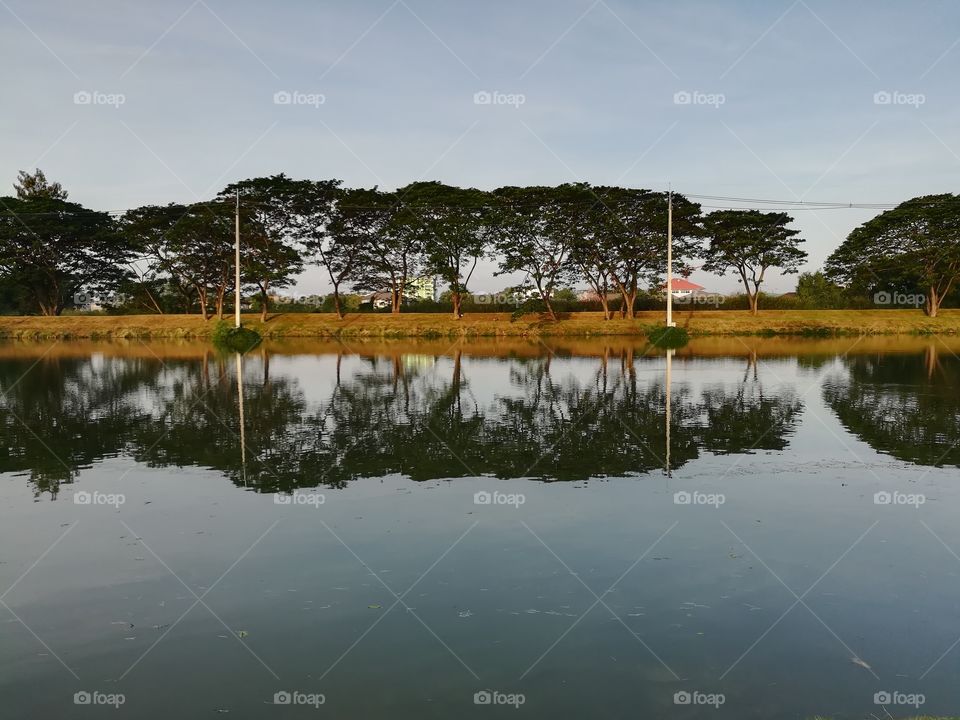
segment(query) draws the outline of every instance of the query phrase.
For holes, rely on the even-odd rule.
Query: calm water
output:
[[[704,340],[670,355],[625,341],[380,344],[291,343],[259,349],[241,360],[191,345],[68,343],[0,346],[0,700],[3,718],[177,717],[487,718],[805,718],[818,714],[844,718],[960,713],[960,362],[957,342],[913,339],[803,341]]]

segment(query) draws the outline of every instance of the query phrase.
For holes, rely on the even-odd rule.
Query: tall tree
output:
[[[117,232],[115,221],[106,213],[90,210],[78,204],[40,194],[21,199],[10,197],[0,198],[0,274],[31,297],[39,311],[45,315],[60,315],[80,290],[106,293],[114,291],[125,275],[124,266],[132,254]]]
[[[391,313],[396,314],[401,312],[404,296],[412,281],[422,273],[426,262],[423,253],[423,222],[414,209],[403,204],[400,193],[381,193],[375,189],[351,199],[351,222],[358,231],[362,222],[370,241],[362,243],[363,253],[360,262],[363,268],[363,273],[354,284],[354,288],[373,292],[388,289],[391,296]]]
[[[704,220],[704,226],[710,241],[703,269],[721,275],[733,269],[739,275],[749,302],[751,312],[756,316],[758,308],[759,293],[767,271],[771,268],[778,268],[783,274],[796,273],[808,254],[798,247],[804,240],[798,237],[799,231],[787,227],[794,219],[782,211],[766,213],[754,210],[720,210],[707,215]]]
[[[304,262],[303,249],[300,241],[305,231],[298,219],[298,210],[304,211],[300,202],[304,195],[304,183],[281,174],[273,176],[256,178],[230,184],[217,197],[227,203],[234,202],[239,195],[241,219],[242,266],[248,281],[257,287],[260,300],[262,322],[268,318],[270,290],[293,284],[295,275],[302,271]]]
[[[38,168],[32,173],[20,170],[14,186],[17,198],[23,200],[38,198],[43,198],[59,200],[66,200],[68,195],[59,182],[48,182],[43,171]]]
[[[145,206],[128,211],[121,220],[121,228],[137,255],[136,267],[141,281],[141,290],[149,294],[155,309],[161,309],[155,293],[159,281],[169,281],[190,306],[190,296],[195,297],[202,315],[206,320],[211,309],[219,316],[223,316],[226,291],[231,281],[234,262],[233,242],[234,236],[234,206],[227,201],[197,203],[190,205]],[[248,223],[251,227],[255,224],[250,219]]]
[[[312,246],[320,261],[327,271],[333,290],[334,309],[339,320],[344,318],[340,289],[343,283],[358,281],[361,269],[365,276],[369,267],[363,261],[373,247],[379,244],[383,228],[388,221],[391,203],[383,203],[381,194],[375,190],[352,189],[339,191],[332,216],[321,237],[316,238]]]
[[[594,244],[593,263],[607,276],[622,298],[621,314],[629,319],[635,317],[635,305],[641,281],[657,287],[666,271],[666,251],[668,216],[668,193],[616,187],[595,187],[594,192],[596,201],[590,211],[589,225]],[[685,271],[684,259],[697,254],[702,234],[700,206],[677,194],[673,194],[673,253],[676,271]]]
[[[402,205],[410,211],[410,222],[421,229],[427,270],[439,276],[449,287],[454,318],[462,317],[462,301],[468,290],[468,284],[479,260],[485,254],[488,245],[489,199],[487,193],[474,189],[465,189],[444,185],[438,182],[418,182],[398,190]]]
[[[859,289],[866,287],[888,291],[917,289],[925,295],[924,312],[933,318],[937,315],[943,300],[960,279],[960,195],[942,194],[913,198],[873,218],[854,230],[837,250],[827,259],[826,269],[828,276]]]
[[[571,255],[575,246],[577,227],[577,203],[581,197],[580,187],[568,184],[555,187],[503,187],[494,192],[496,203],[492,214],[491,233],[494,237],[494,246],[500,259],[499,274],[519,271],[525,273],[533,283],[551,319],[557,320],[552,301],[555,289],[570,278],[572,269]]]

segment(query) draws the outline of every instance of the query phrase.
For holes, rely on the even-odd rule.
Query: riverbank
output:
[[[604,321],[600,313],[569,313],[556,322],[541,314],[529,314],[515,320],[507,313],[469,313],[459,320],[445,314],[407,313],[396,316],[385,314],[351,314],[341,321],[332,314],[276,313],[262,324],[258,315],[245,315],[242,322],[266,338],[399,338],[644,336],[652,325],[664,323],[661,312],[642,312],[633,320],[616,319]],[[746,311],[697,311],[675,313],[675,322],[694,336],[798,335],[803,336],[914,335],[960,335],[960,310],[943,310],[940,317],[930,318],[915,310],[767,310],[754,317]],[[211,338],[217,319],[205,320],[195,315],[135,315],[113,316],[74,315],[58,317],[15,316],[0,317],[0,338],[20,339]]]

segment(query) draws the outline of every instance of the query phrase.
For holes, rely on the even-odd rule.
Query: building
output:
[[[702,293],[706,288],[683,278],[673,278],[671,281],[671,293],[674,298],[680,299],[687,298],[695,294]],[[665,292],[666,282],[661,287],[661,291]]]
[[[421,276],[409,281],[405,296],[408,300],[430,301],[435,301],[437,298],[437,282],[435,277],[429,276]]]

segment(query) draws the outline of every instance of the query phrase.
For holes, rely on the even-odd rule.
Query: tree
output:
[[[439,276],[449,287],[454,318],[462,317],[461,305],[470,279],[479,259],[484,255],[487,245],[489,207],[487,193],[474,189],[463,189],[444,185],[438,182],[417,182],[398,191],[403,206],[410,211],[408,217],[411,224],[420,228],[423,238],[426,270]]]
[[[23,170],[19,171],[17,181],[13,184],[18,199],[25,200],[36,198],[43,198],[59,200],[66,200],[68,195],[59,182],[49,183],[41,169],[37,168],[33,174]]]
[[[269,310],[270,289],[292,285],[295,275],[303,270],[303,248],[297,246],[308,230],[312,238],[317,231],[315,223],[303,223],[297,213],[307,211],[302,202],[305,196],[306,181],[295,181],[282,174],[273,176],[250,179],[231,184],[218,194],[218,199],[226,203],[235,202],[239,196],[241,219],[241,265],[247,280],[256,286],[260,297],[261,321],[266,321]]]
[[[0,198],[0,275],[31,297],[35,305],[43,315],[60,315],[81,289],[96,292],[112,292],[126,274],[122,267],[132,255],[117,231],[115,221],[106,213],[90,210],[78,204],[40,194],[23,199],[8,197]]]
[[[797,297],[803,307],[818,309],[838,309],[849,305],[843,288],[833,282],[821,271],[813,273],[801,273],[798,278],[796,291]]]
[[[668,193],[613,187],[595,187],[596,203],[590,208],[587,226],[594,249],[589,254],[595,279],[608,279],[621,295],[623,302],[620,314],[632,319],[640,281],[657,287],[666,271],[666,252],[668,213]],[[677,194],[673,194],[673,255],[676,272],[685,272],[683,259],[697,254],[702,233],[700,206]],[[593,288],[602,296],[605,291],[592,279]]]
[[[798,237],[799,231],[786,227],[794,220],[788,214],[779,212],[764,213],[754,210],[720,210],[707,215],[704,220],[704,226],[710,241],[703,270],[721,275],[731,270],[739,274],[747,296],[752,314],[757,315],[759,293],[767,271],[775,267],[785,274],[797,272],[808,255],[797,246],[804,240]]]
[[[924,312],[933,318],[937,315],[942,302],[960,278],[960,195],[941,194],[913,198],[873,218],[854,230],[837,250],[827,259],[826,268],[829,277],[859,288],[867,286],[888,291],[904,288],[920,290],[925,294]]]
[[[414,209],[404,204],[400,193],[378,193],[374,187],[362,201],[369,205],[366,209],[355,208],[352,212],[355,224],[361,217],[367,226],[368,242],[363,243],[364,250],[360,262],[363,268],[363,275],[353,286],[358,289],[374,292],[387,288],[391,294],[391,313],[396,314],[401,312],[404,295],[415,278],[423,271],[425,264],[423,253],[423,223]]]
[[[501,260],[498,274],[521,271],[532,281],[552,320],[558,319],[551,301],[558,285],[569,279],[572,268],[571,256],[575,243],[575,229],[576,219],[571,202],[578,201],[579,187],[567,184],[556,187],[503,187],[494,192],[496,202],[491,225],[495,248]]]
[[[355,189],[339,191],[330,223],[323,237],[314,246],[321,262],[326,269],[333,289],[333,306],[338,318],[344,319],[340,290],[342,283],[358,279],[357,273],[362,267],[365,275],[368,268],[367,259],[377,256],[384,228],[389,221],[392,202],[383,202],[383,195],[374,190]]]
[[[137,252],[138,262],[134,264],[141,282],[141,290],[147,294],[154,309],[160,311],[160,305],[155,292],[160,280],[167,280],[175,286],[189,308],[191,295],[196,297],[202,317],[207,320],[211,304],[218,317],[223,316],[226,291],[231,281],[234,264],[234,206],[227,202],[208,202],[189,205],[146,206],[128,211],[122,218],[121,227],[131,246]],[[250,228],[255,227],[254,220],[247,218]]]

